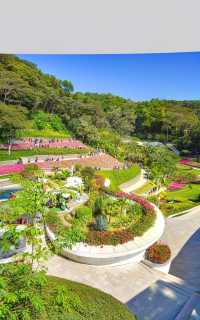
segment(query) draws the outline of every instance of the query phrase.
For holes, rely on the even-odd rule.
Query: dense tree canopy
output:
[[[180,148],[195,153],[200,152],[199,140],[200,112],[200,101],[184,101],[162,100],[154,99],[150,101],[136,102],[109,94],[87,93],[73,92],[74,88],[70,80],[64,80],[62,81],[51,75],[45,74],[32,63],[27,61],[22,60],[13,55],[0,55],[0,101],[5,104],[9,104],[16,105],[16,107],[23,106],[27,108],[30,115],[40,111],[60,116],[66,128],[72,131],[76,136],[81,138],[86,142],[99,147],[103,147],[102,136],[102,131],[107,133],[107,139],[114,135],[127,136],[138,136],[144,139],[155,140],[166,142],[173,142]],[[109,139],[107,145],[111,148],[116,149],[117,144],[112,145]]]
[[[18,129],[22,129],[25,127],[27,111],[26,108],[22,108],[24,107],[10,105],[0,104],[0,140],[5,143],[11,145],[12,141],[16,136],[17,131]]]

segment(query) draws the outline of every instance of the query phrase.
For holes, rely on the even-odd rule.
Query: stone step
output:
[[[200,302],[200,294],[198,293],[194,293],[191,297],[186,303],[175,319],[176,320],[186,320],[193,319],[195,320],[200,319],[200,316],[199,311],[197,315],[196,308],[198,304],[199,306]],[[193,313],[193,318],[189,318],[192,316]]]
[[[168,274],[164,274],[163,272],[152,269],[147,266],[143,265],[147,269],[149,276],[153,280],[149,287],[148,287],[141,292],[126,303],[128,307],[140,320],[177,320],[176,318],[182,311],[185,306],[196,293],[196,288],[189,285],[184,281],[172,275]],[[178,318],[178,320],[183,320],[183,318]]]
[[[192,286],[191,285],[180,278],[168,273],[169,274],[156,270],[155,270],[146,265],[145,263],[141,262],[141,264],[149,270],[151,270],[152,274],[155,273],[156,273],[157,277],[158,277],[164,281],[165,281],[167,286],[173,288],[173,287],[177,290],[181,290],[182,293],[188,296],[192,295],[195,292],[199,290],[196,287]]]

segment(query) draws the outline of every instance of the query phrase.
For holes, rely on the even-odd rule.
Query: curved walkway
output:
[[[112,295],[128,305],[129,308],[138,315],[140,320],[148,319],[153,320],[158,320],[163,319],[163,312],[168,312],[168,316],[165,319],[173,320],[184,305],[188,301],[195,290],[200,289],[200,249],[200,234],[199,230],[200,222],[200,207],[191,209],[186,215],[166,219],[166,229],[162,239],[170,245],[173,259],[172,266],[170,271],[171,275],[166,275],[158,271],[153,270],[141,263],[137,265],[130,263],[126,265],[118,266],[95,266],[80,264],[59,256],[54,256],[49,259],[48,266],[48,273],[52,275],[69,279],[89,285],[100,289]],[[147,319],[145,315],[149,315]]]
[[[122,191],[125,192],[132,192],[137,189],[143,186],[147,181],[146,177],[145,176],[145,170],[141,169],[141,171],[139,175],[132,179],[124,183],[119,186]]]
[[[173,261],[170,269],[170,273],[185,280],[188,283],[194,286],[200,290],[200,206],[191,209],[187,211],[189,212],[183,215],[168,218],[166,221],[166,228],[162,238],[162,240],[168,244],[171,248]]]

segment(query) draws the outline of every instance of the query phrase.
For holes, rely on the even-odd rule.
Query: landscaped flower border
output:
[[[168,187],[169,190],[179,190],[183,188],[184,186],[185,188],[186,183],[185,182],[173,181]]]
[[[155,212],[153,205],[150,203],[144,198],[135,194],[130,194],[123,192],[117,192],[115,195],[116,197],[121,198],[126,198],[130,200],[134,201],[141,205],[144,209],[147,215],[148,214],[149,214],[153,215]]]
[[[22,172],[20,171],[24,170],[25,166],[22,164],[9,164],[11,165],[6,165],[0,166],[0,175],[4,175],[8,174]]]
[[[145,199],[139,196],[132,194],[128,194],[123,192],[119,192],[115,194],[110,192],[105,192],[111,196],[126,198],[134,201],[142,205],[145,212],[143,216],[143,221],[139,224],[140,234],[136,234],[135,230],[130,230],[134,232],[131,234],[125,230],[113,232],[104,231],[97,234],[91,234],[90,241],[86,241],[86,239],[80,239],[76,238],[76,234],[73,234],[73,240],[70,247],[65,244],[65,247],[61,254],[68,259],[81,263],[92,265],[119,265],[129,263],[138,263],[144,259],[145,251],[152,245],[159,240],[163,233],[165,225],[165,220],[160,210]],[[48,237],[51,241],[55,240],[57,236],[55,230],[51,229],[51,225],[47,224],[46,229]],[[80,238],[80,233],[77,229],[77,234]],[[106,241],[102,244],[102,237]],[[137,242],[133,238],[137,236]],[[146,232],[145,236],[142,235]],[[97,242],[95,236],[97,236]]]
[[[137,202],[143,208],[145,212],[144,216],[143,221],[136,224],[131,228],[121,230],[117,231],[105,231],[103,232],[89,231],[87,235],[86,243],[93,245],[116,245],[125,243],[134,240],[134,236],[141,236],[153,225],[156,218],[156,214],[153,205],[149,203],[146,199],[140,196],[134,194],[130,194],[123,192],[118,192],[116,193],[112,193],[113,196],[117,198],[125,198]]]
[[[133,194],[129,194],[124,192],[120,192],[114,193],[110,192],[105,194],[118,198],[125,198],[136,202],[143,208],[144,212],[142,219],[142,221],[140,220],[136,223],[125,229],[109,231],[100,231],[90,230],[84,235],[81,231],[80,226],[81,228],[81,223],[75,225],[76,228],[70,228],[64,232],[69,233],[70,247],[80,241],[80,234],[82,237],[81,241],[88,245],[99,246],[110,245],[115,246],[126,243],[132,240],[137,236],[142,236],[149,228],[153,226],[156,219],[156,213],[153,205],[144,198],[140,196]],[[48,223],[50,229],[56,232],[56,228],[55,224]],[[78,233],[77,230],[77,225],[78,227]],[[86,220],[84,223],[88,222]],[[65,236],[66,239],[66,233]]]
[[[200,168],[200,163],[198,163],[192,160],[188,159],[181,159],[179,162],[180,164],[191,167],[191,168],[195,167],[196,168]]]

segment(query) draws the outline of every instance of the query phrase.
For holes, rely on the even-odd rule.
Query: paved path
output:
[[[19,188],[20,186],[19,184],[15,183],[14,183],[8,178],[4,178],[6,179],[0,179],[0,191],[2,191],[13,188]]]
[[[131,310],[138,315],[140,320],[173,320],[187,301],[188,301],[195,290],[200,288],[200,261],[199,257],[200,247],[200,233],[199,229],[200,223],[200,206],[191,210],[185,215],[167,219],[166,224],[166,229],[162,239],[169,244],[172,250],[172,256],[173,260],[171,269],[170,271],[171,275],[167,275],[149,268],[142,263],[137,265],[131,264],[116,266],[93,266],[76,263],[59,256],[54,256],[49,259],[48,268],[48,273],[54,275],[65,278],[84,283],[102,290],[112,295],[128,305]]]
[[[195,286],[200,290],[200,206],[192,209],[187,214],[180,216],[168,218],[166,222],[166,228],[162,240],[169,244],[170,248],[171,246],[173,260],[171,266],[170,273],[185,280],[188,283]]]
[[[132,298],[136,296],[144,290],[148,288],[151,284],[159,280],[164,277],[164,278],[168,277],[164,274],[151,269],[142,263],[136,265],[131,263],[125,265],[117,266],[96,266],[77,263],[62,257],[58,256],[54,256],[49,259],[48,268],[48,272],[49,274],[68,279],[83,283],[97,288],[110,294],[124,303],[128,303]],[[180,279],[172,278],[179,282]]]
[[[145,177],[145,171],[142,169],[140,174],[134,178],[120,185],[120,189],[124,192],[132,192],[137,189],[143,186],[147,181],[147,179]]]

